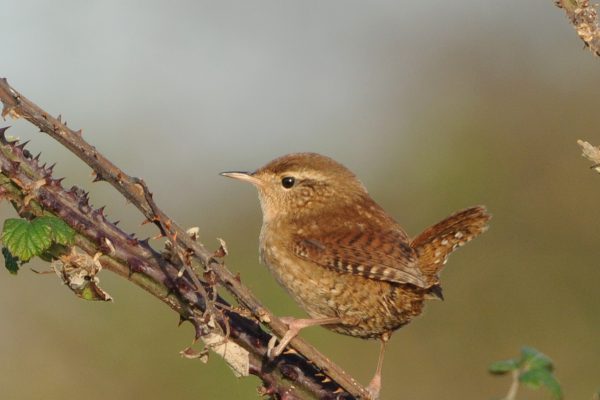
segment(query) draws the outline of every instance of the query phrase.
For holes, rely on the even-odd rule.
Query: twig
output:
[[[507,394],[502,400],[515,400],[518,391],[519,385],[519,377],[520,371],[516,370],[512,372],[512,381],[511,385]]]
[[[575,28],[579,36],[591,51],[598,56],[600,56],[600,28],[598,25],[598,17],[596,9],[595,10],[596,5],[590,5],[589,0],[556,0],[555,3],[558,7],[564,9],[569,19]]]
[[[280,337],[286,332],[287,326],[261,304],[255,296],[226,268],[225,264],[217,259],[200,243],[189,237],[186,232],[157,207],[146,200],[152,195],[144,185],[140,184],[140,180],[129,176],[111,162],[82,138],[82,132],[69,129],[61,120],[53,117],[12,88],[5,79],[0,79],[0,99],[4,105],[2,116],[22,117],[30,122],[65,146],[94,170],[98,180],[105,180],[111,184],[142,212],[147,219],[157,224],[161,232],[170,231],[178,244],[191,253],[207,269],[214,272],[220,284],[230,291],[239,303],[248,309],[260,322],[264,323],[276,334]],[[368,398],[368,392],[349,375],[310,345],[300,338],[295,337],[290,344],[299,353],[305,357],[353,396],[359,398]]]

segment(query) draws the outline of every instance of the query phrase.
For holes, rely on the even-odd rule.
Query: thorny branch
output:
[[[238,333],[258,348],[251,356],[255,364],[251,371],[262,378],[269,393],[277,381],[269,372],[273,366],[265,361],[266,349],[263,342],[268,335],[255,323],[231,311],[231,307],[216,295],[212,286],[200,281],[197,276],[190,268],[192,258],[197,260],[222,286],[232,293],[241,306],[246,308],[257,320],[267,325],[271,331],[281,337],[288,328],[258,301],[254,295],[227,268],[225,264],[199,242],[192,238],[163,212],[152,200],[152,195],[143,180],[127,175],[82,138],[81,131],[70,130],[59,118],[54,118],[8,85],[6,79],[0,79],[0,99],[4,106],[2,115],[17,118],[24,118],[61,143],[90,166],[96,174],[95,181],[104,180],[110,183],[144,214],[147,219],[157,225],[162,234],[173,242],[173,250],[179,261],[166,264],[146,242],[135,240],[121,240],[130,244],[119,249],[121,253],[112,261],[106,261],[107,255],[100,257],[100,263],[112,265],[112,270],[129,279],[148,290],[148,283],[131,279],[140,273],[153,282],[151,286],[157,284],[183,297],[183,300],[172,294],[160,296],[157,290],[149,290],[194,324],[199,336],[205,334],[206,321],[196,317],[195,312],[201,311],[204,319],[214,304],[220,311],[212,314],[223,330],[231,329],[231,339],[236,341]],[[300,356],[286,356],[285,368],[281,362],[276,363],[280,374],[300,385],[317,397],[346,397],[367,398],[367,392],[356,381],[314,348],[298,337],[290,343]],[[72,226],[80,233],[98,246],[103,246],[97,232],[81,232],[82,228],[90,229],[93,220],[84,224]],[[131,258],[129,252],[133,248],[143,248],[145,257]],[[324,373],[329,377],[326,385],[316,380],[314,373],[323,378]],[[148,261],[152,259],[154,264],[140,264],[140,260]],[[52,212],[60,215],[63,204]],[[293,392],[286,392],[286,398],[295,397]],[[45,193],[47,185],[39,189],[39,193]],[[78,244],[85,250],[94,250],[87,246]],[[347,393],[336,389],[338,385],[343,387]],[[278,389],[271,394],[283,394]],[[113,232],[117,228],[111,226],[109,231]],[[103,215],[101,211],[95,211],[96,215]],[[317,368],[310,372],[311,364]],[[318,385],[318,390],[309,385]],[[87,253],[95,254],[95,250]]]
[[[598,14],[594,4],[590,5],[590,0],[556,0],[555,3],[558,7],[564,9],[569,19],[575,28],[579,36],[590,50],[597,55],[600,56],[600,28],[598,24]]]
[[[262,331],[257,323],[240,315],[219,296],[214,300],[224,311],[207,323],[205,316],[206,305],[203,298],[193,287],[193,283],[185,276],[174,281],[171,277],[177,275],[177,266],[150,247],[148,241],[136,239],[108,221],[102,209],[94,209],[90,206],[87,193],[76,187],[66,190],[61,185],[61,179],[52,178],[52,167],[40,166],[38,157],[33,158],[23,144],[9,143],[4,136],[5,129],[0,129],[0,199],[11,201],[21,216],[26,217],[45,215],[50,213],[61,218],[79,233],[75,237],[74,248],[82,250],[91,255],[105,268],[129,280],[158,298],[180,314],[181,320],[191,322],[208,348],[213,350],[223,357],[237,375],[255,374],[264,382],[263,392],[280,398],[297,399],[310,397],[331,398],[338,386],[332,383],[323,383],[319,371],[299,356],[288,355],[274,363],[267,364],[263,356],[270,336]],[[229,328],[228,336],[224,337],[209,328],[213,323],[224,329],[226,323]],[[183,353],[188,357],[195,354],[189,349]]]

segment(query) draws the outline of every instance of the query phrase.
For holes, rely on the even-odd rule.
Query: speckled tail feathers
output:
[[[428,228],[424,231],[411,242],[411,246],[417,253],[420,267],[425,276],[430,279],[430,283],[437,284],[439,280],[438,275],[446,261],[449,254],[459,247],[470,241],[488,229],[487,223],[492,218],[484,206],[476,206],[458,212],[438,223]]]

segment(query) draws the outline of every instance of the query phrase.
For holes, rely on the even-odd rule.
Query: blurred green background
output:
[[[413,235],[460,208],[485,203],[494,215],[490,231],[452,257],[443,276],[445,302],[431,302],[423,316],[395,334],[389,346],[383,376],[382,399],[494,399],[506,393],[510,379],[490,377],[485,370],[491,361],[516,356],[521,345],[533,345],[553,358],[567,399],[589,399],[600,386],[600,321],[598,285],[600,281],[600,178],[579,155],[578,137],[600,144],[600,60],[587,53],[564,15],[551,1],[440,1],[418,2],[337,0],[327,1],[93,1],[4,1],[0,42],[0,72],[15,88],[53,114],[62,114],[72,128],[83,128],[85,138],[127,171],[146,180],[160,206],[183,226],[200,226],[202,241],[216,249],[216,237],[226,238],[229,248],[228,265],[279,315],[303,315],[256,259],[260,212],[254,189],[218,176],[219,171],[256,168],[276,156],[295,151],[316,151],[333,157],[357,172],[375,199]],[[180,358],[178,352],[190,344],[193,330],[187,325],[177,328],[177,316],[138,288],[108,273],[101,274],[103,286],[115,299],[114,304],[95,304],[76,299],[53,275],[37,276],[25,268],[17,277],[0,272],[0,385],[4,399],[167,399],[255,399],[257,378],[236,379],[217,356],[205,364]],[[142,216],[105,183],[92,184],[88,168],[26,122],[9,120],[10,134],[32,140],[29,149],[51,163],[57,161],[56,175],[91,191],[92,202],[139,236],[156,234],[150,227],[139,228]],[[378,344],[313,328],[302,335],[365,384],[375,370]],[[11,208],[0,203],[0,219],[15,216]],[[523,392],[520,398],[543,399],[546,393]],[[37,260],[29,265],[41,270],[46,266]]]

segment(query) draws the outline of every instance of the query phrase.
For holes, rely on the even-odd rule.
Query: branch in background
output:
[[[579,36],[590,50],[595,54],[600,56],[600,28],[598,25],[598,15],[594,5],[590,5],[589,0],[556,0],[555,2],[558,7],[564,9],[569,19],[575,28]]]
[[[194,258],[199,261],[209,275],[213,275],[218,282],[233,294],[237,301],[261,322],[266,324],[277,336],[282,336],[288,328],[258,301],[254,295],[240,282],[239,278],[230,272],[222,261],[218,259],[201,244],[193,239],[154,204],[151,194],[142,179],[130,177],[82,139],[80,130],[76,132],[70,129],[58,118],[53,117],[10,87],[5,79],[0,79],[0,99],[4,105],[2,116],[10,115],[15,118],[23,117],[69,149],[91,167],[97,175],[95,181],[105,180],[115,187],[151,221],[157,225],[162,234],[173,240],[178,255],[184,254],[185,258]],[[343,387],[352,397],[363,398],[368,397],[367,391],[350,376],[315,349],[300,338],[296,338],[290,343],[299,354],[316,367],[318,376],[327,375],[333,383]],[[206,305],[210,299],[203,293],[205,287],[188,267],[184,277],[191,291],[198,291]],[[294,368],[280,368],[283,374],[293,378],[311,380],[307,375],[299,374]],[[202,333],[202,322],[195,325],[198,334]],[[182,265],[178,265],[177,274],[168,276],[181,276]],[[170,279],[177,283],[176,287],[179,291],[179,279]],[[224,329],[227,330],[227,319],[223,319]],[[266,353],[266,349],[261,349],[263,358]],[[336,397],[340,396],[339,390],[334,392]],[[213,291],[214,287],[209,285],[208,290]],[[326,390],[332,389],[329,384]],[[233,314],[227,313],[228,318]]]
[[[581,146],[582,150],[582,156],[595,163],[590,167],[600,173],[600,148],[592,145],[588,142],[582,140],[578,140],[577,143]]]
[[[76,231],[73,247],[67,251],[74,254],[75,248],[95,257],[102,267],[117,274],[142,288],[162,301],[179,314],[181,319],[189,321],[195,326],[207,348],[215,351],[229,364],[237,375],[255,374],[264,382],[263,393],[287,399],[326,398],[350,398],[334,381],[322,383],[323,375],[305,359],[297,355],[287,355],[273,362],[267,362],[264,356],[270,336],[255,322],[242,316],[220,297],[216,297],[215,305],[222,312],[214,314],[212,322],[207,324],[205,298],[194,288],[194,284],[186,275],[176,280],[170,278],[177,275],[178,267],[151,247],[146,240],[138,240],[108,221],[102,209],[94,209],[90,206],[87,194],[79,188],[64,189],[59,180],[52,177],[50,168],[39,165],[38,157],[33,158],[23,145],[8,142],[4,136],[5,129],[0,129],[0,200],[9,200],[22,216],[31,218],[51,214],[60,218]],[[212,323],[227,331],[227,336],[206,329]],[[204,283],[206,292],[211,290],[210,284]],[[193,351],[187,351],[184,355],[193,356]]]

